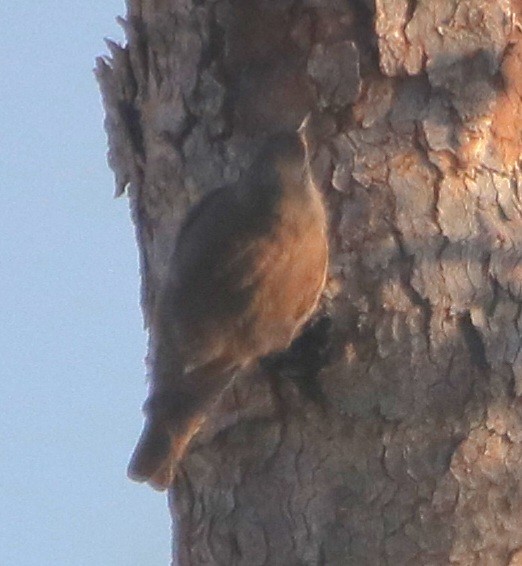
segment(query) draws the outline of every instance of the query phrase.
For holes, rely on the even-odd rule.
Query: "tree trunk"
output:
[[[522,565],[522,306],[522,237],[520,151],[522,76],[521,3],[516,0],[375,0],[182,0],[128,0],[128,15],[123,22],[129,43],[123,48],[110,43],[111,59],[98,61],[97,70],[106,108],[110,163],[116,174],[117,195],[128,189],[141,255],[145,319],[151,311],[185,209],[211,188],[236,181],[251,159],[259,137],[267,132],[296,129],[309,109],[320,109],[319,152],[312,168],[329,204],[333,278],[338,290],[327,308],[332,320],[331,345],[318,381],[327,400],[322,406],[306,398],[286,375],[294,371],[283,362],[270,379],[262,369],[241,378],[227,394],[192,447],[170,497],[178,528],[176,563],[230,565]],[[313,339],[306,346],[312,351],[320,347]]]

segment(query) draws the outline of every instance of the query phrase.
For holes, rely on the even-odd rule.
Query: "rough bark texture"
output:
[[[128,188],[142,259],[144,313],[149,313],[181,218],[189,205],[214,186],[235,181],[249,161],[261,133],[297,127],[308,108],[322,109],[321,150],[312,167],[331,207],[332,272],[340,284],[331,306],[335,352],[319,376],[328,403],[324,410],[301,396],[291,381],[279,380],[275,390],[261,370],[238,381],[200,436],[171,495],[172,512],[179,520],[178,562],[182,565],[218,564],[223,565],[522,565],[522,236],[520,155],[522,106],[522,36],[518,21],[522,6],[518,0],[300,0],[129,0],[124,24],[129,44],[123,48],[110,43],[111,59],[98,61],[97,72],[105,99],[111,165],[115,172],[118,195]]]

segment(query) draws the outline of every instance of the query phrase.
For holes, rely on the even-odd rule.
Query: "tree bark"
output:
[[[307,399],[286,376],[293,369],[283,366],[270,380],[263,369],[241,377],[227,394],[186,458],[169,501],[178,526],[175,563],[190,565],[489,565],[522,565],[522,238],[520,146],[522,78],[521,3],[516,0],[417,0],[205,0],[128,0],[128,14],[122,22],[129,42],[124,48],[109,42],[111,58],[98,61],[97,70],[106,108],[110,163],[116,175],[117,195],[128,190],[141,256],[144,318],[148,319],[180,222],[188,206],[214,187],[236,181],[253,156],[258,139],[268,132],[296,129],[308,109],[320,110],[319,153],[311,167],[329,203],[333,277],[338,292],[326,307],[332,320],[331,346],[319,379],[326,401],[323,407]]]

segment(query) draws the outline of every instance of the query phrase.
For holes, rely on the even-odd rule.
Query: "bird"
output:
[[[174,482],[178,468],[194,436],[206,421],[215,405],[238,373],[269,354],[285,350],[314,313],[325,285],[328,267],[328,228],[327,213],[322,193],[312,179],[310,166],[311,152],[307,134],[308,116],[297,131],[283,132],[267,136],[252,164],[236,184],[215,189],[190,210],[180,228],[164,281],[151,318],[150,343],[151,371],[148,397],[144,405],[145,421],[142,432],[129,462],[128,475],[132,480],[149,483],[156,490],[165,490]]]

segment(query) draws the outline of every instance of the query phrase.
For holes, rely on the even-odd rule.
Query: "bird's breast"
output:
[[[273,226],[269,234],[259,242],[255,256],[252,261],[252,297],[245,317],[246,333],[259,347],[261,355],[286,348],[312,313],[316,306],[325,283],[328,259],[326,213],[319,193],[309,195],[306,200],[295,198],[282,199],[277,209]]]

